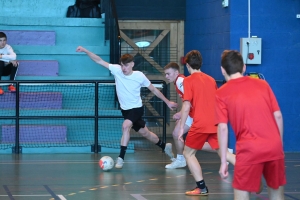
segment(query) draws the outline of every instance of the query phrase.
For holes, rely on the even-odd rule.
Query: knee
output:
[[[17,61],[13,61],[15,62],[11,62],[12,65],[16,70],[19,66],[19,62]]]
[[[185,158],[187,158],[191,156],[190,152],[185,148],[184,147],[183,154]]]
[[[178,134],[176,129],[174,129],[172,133],[173,138],[178,138]]]
[[[186,146],[185,145],[183,152],[183,154],[186,159],[191,157],[195,156],[195,155],[197,151],[197,150],[190,148]]]
[[[0,60],[0,67],[4,68],[3,67],[5,66],[5,62]]]
[[[148,137],[146,136],[150,135],[150,131],[148,129],[142,128],[138,131],[143,137]]]
[[[122,132],[125,133],[129,132],[131,127],[131,125],[127,123],[123,123],[122,128]]]
[[[178,135],[179,129],[180,129],[178,124],[177,124],[174,129],[172,133],[173,138],[176,138],[177,140],[179,133]]]

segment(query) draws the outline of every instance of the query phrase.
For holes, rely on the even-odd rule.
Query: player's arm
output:
[[[219,172],[222,178],[226,178],[228,176],[227,159],[226,159],[228,143],[228,125],[225,123],[219,123],[218,125],[217,136],[218,134],[219,152],[221,161],[221,165],[220,170]]]
[[[16,56],[17,58],[16,54],[10,46],[7,48],[7,54],[3,54],[2,53],[1,58],[4,59],[11,61],[12,60],[16,60]]]
[[[280,134],[282,142],[283,140],[283,119],[281,111],[276,111],[272,114],[274,114],[274,117],[278,127]]]
[[[148,87],[149,90],[159,98],[164,101],[171,110],[172,110],[178,106],[177,103],[170,101],[156,88],[155,88],[151,83]]]
[[[81,46],[78,46],[76,50],[76,52],[83,52],[87,54],[92,60],[98,64],[99,64],[107,68],[108,70],[109,66],[109,63],[103,60],[102,59],[102,58],[97,55],[93,53]]]

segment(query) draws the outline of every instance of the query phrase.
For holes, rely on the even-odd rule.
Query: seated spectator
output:
[[[1,76],[6,76],[10,75],[10,80],[14,80],[18,67],[19,63],[16,60],[16,55],[11,46],[7,44],[7,37],[5,33],[1,32],[0,33],[0,79],[1,81]],[[14,92],[16,91],[15,87],[11,84],[7,87],[10,92]],[[0,95],[3,95],[4,93],[3,89],[0,86]]]

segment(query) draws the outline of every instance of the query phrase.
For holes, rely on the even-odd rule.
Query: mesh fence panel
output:
[[[95,137],[98,139],[98,144],[102,147],[119,148],[122,135],[122,126],[123,120],[117,98],[114,82],[98,83],[96,81],[87,83],[25,83],[19,82],[17,89],[17,93],[5,93],[1,98],[0,112],[1,138],[0,149],[14,148],[16,141],[17,126],[19,129],[19,145],[22,147],[40,148],[49,147],[73,147],[90,146],[95,145]],[[144,105],[144,119],[150,131],[155,133],[162,139],[165,123],[162,116],[164,115],[164,102],[159,99],[146,88],[141,88],[141,95]],[[158,149],[155,145],[144,138],[133,130],[131,130],[131,139],[127,149],[134,149],[147,150]],[[161,92],[163,89],[162,84],[155,85]],[[98,138],[94,135],[98,133]]]

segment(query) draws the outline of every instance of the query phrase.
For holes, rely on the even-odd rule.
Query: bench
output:
[[[19,65],[17,73],[17,76],[58,76],[59,74],[59,65],[58,61],[54,60],[19,60]]]
[[[20,109],[62,109],[63,100],[63,96],[62,93],[58,92],[20,92],[19,97],[19,103]],[[7,92],[1,96],[1,100],[0,109],[15,109],[16,107],[16,94]]]
[[[0,31],[4,32],[7,36],[7,44],[12,45],[37,45],[54,46],[56,42],[56,32],[54,31],[46,31],[24,30],[0,30]]]
[[[62,125],[20,125],[19,128],[19,141],[22,142],[28,142],[32,143],[37,142],[41,142],[62,143],[66,143],[67,141],[67,127]],[[2,143],[11,143],[15,142],[16,125],[2,125]]]

